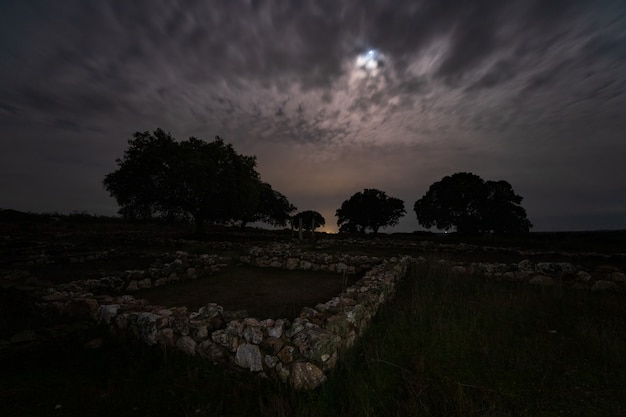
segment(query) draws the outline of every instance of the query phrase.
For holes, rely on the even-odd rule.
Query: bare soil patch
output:
[[[166,286],[142,290],[133,294],[137,298],[146,299],[150,304],[161,305],[169,307],[185,306],[194,311],[209,303],[216,303],[223,306],[225,310],[245,310],[251,315],[260,318],[295,318],[303,307],[316,305],[340,294],[345,288],[358,280],[359,276],[320,271],[295,271],[239,265],[230,267],[214,275],[181,282]]]

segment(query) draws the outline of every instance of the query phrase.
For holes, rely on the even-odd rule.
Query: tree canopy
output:
[[[317,228],[325,225],[325,219],[319,212],[311,210],[308,210],[297,213],[291,219],[292,228],[298,228],[301,220],[302,220],[302,226],[303,230],[307,231],[311,231]]]
[[[406,213],[403,200],[387,196],[385,192],[377,189],[364,189],[363,192],[358,192],[342,203],[341,207],[335,212],[338,219],[337,223],[340,232],[354,233],[357,232],[364,233],[369,230],[376,234],[380,228],[396,225],[401,217]]]
[[[192,217],[200,231],[204,222],[224,223],[240,221],[244,225],[249,222],[260,221],[272,224],[285,225],[290,215],[296,208],[290,204],[285,196],[272,189],[270,185],[262,182],[256,168],[256,157],[239,154],[219,136],[211,143],[192,137],[185,141],[178,142],[168,133],[158,129],[153,132],[136,132],[129,141],[129,146],[123,157],[116,160],[118,169],[106,175],[103,182],[106,190],[117,200],[122,216],[132,219],[146,219],[154,217]]]
[[[445,177],[432,185],[424,196],[415,202],[414,208],[419,224],[427,228],[436,227],[443,230],[448,230],[454,227],[457,232],[464,234],[480,234],[485,233],[508,234],[527,233],[533,225],[527,218],[525,209],[520,205],[523,198],[515,193],[511,185],[505,181],[485,181],[473,173],[461,172]]]

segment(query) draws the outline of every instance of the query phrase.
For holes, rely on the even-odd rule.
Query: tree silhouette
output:
[[[430,186],[426,194],[413,205],[419,224],[427,228],[435,226],[439,229],[448,230],[454,227],[460,234],[469,234],[494,233],[500,234],[527,233],[532,226],[526,216],[526,212],[520,205],[523,198],[514,193],[511,185],[505,181],[484,181],[477,175],[465,172],[461,172],[446,177]]]
[[[291,223],[292,229],[298,228],[300,224],[300,220],[302,220],[302,226],[303,230],[308,231],[312,231],[317,228],[325,225],[325,219],[319,212],[311,210],[307,210],[298,213],[292,217],[290,221]]]
[[[357,192],[347,200],[343,202],[341,207],[335,212],[338,219],[337,223],[340,232],[353,233],[357,232],[364,233],[369,229],[376,234],[381,227],[393,226],[397,224],[399,220],[406,212],[404,208],[404,202],[399,199],[387,196],[385,192],[377,189],[364,189],[364,192]]]
[[[292,207],[281,193],[274,192],[268,184],[262,183],[256,168],[256,157],[240,155],[219,137],[209,143],[193,137],[179,143],[168,133],[158,129],[153,132],[135,132],[122,159],[116,160],[119,169],[106,175],[103,183],[106,189],[117,201],[123,216],[132,219],[145,219],[155,217],[192,217],[199,232],[205,222],[227,223],[237,221],[245,222],[251,219],[285,223],[291,211],[280,213],[279,206],[289,211]],[[268,201],[273,199],[275,204],[271,208]]]

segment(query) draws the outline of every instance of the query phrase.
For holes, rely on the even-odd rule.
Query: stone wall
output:
[[[360,255],[336,254],[328,254],[316,252],[303,252],[294,245],[287,243],[274,243],[264,247],[258,246],[252,247],[247,254],[240,257],[240,262],[261,267],[269,267],[293,270],[298,269],[302,270],[325,271],[345,273],[349,274],[360,273],[368,270],[383,260],[378,257],[372,257]]]
[[[590,270],[569,262],[535,262],[525,259],[517,263],[496,263],[474,262],[464,262],[440,260],[439,262],[445,264],[457,273],[479,275],[487,278],[507,281],[524,282],[533,285],[549,286],[556,285],[568,286],[574,288],[592,291],[603,291],[607,290],[626,291],[626,274],[617,267],[609,265],[599,265]],[[428,262],[425,258],[419,257],[418,262]]]
[[[129,295],[113,295],[133,289],[165,284],[176,280],[193,278],[201,273],[225,266],[220,257],[205,255],[193,256],[177,251],[175,259],[159,268],[127,272],[125,276],[73,282],[51,290],[41,298],[40,306],[45,316],[77,320],[88,320],[105,326],[115,334],[132,336],[150,345],[160,344],[217,363],[229,364],[288,383],[297,389],[305,390],[315,388],[325,381],[327,372],[333,368],[341,352],[350,347],[365,329],[382,304],[394,295],[397,282],[404,277],[412,261],[410,257],[382,259],[371,257],[321,254],[301,252],[290,245],[277,246],[271,245],[266,248],[254,247],[240,260],[253,265],[294,269],[313,269],[349,273],[356,273],[368,269],[360,280],[332,299],[314,306],[304,307],[297,319],[244,317],[240,312],[230,312],[213,303],[208,303],[197,311],[189,312],[186,307],[167,308],[149,305]],[[16,344],[33,340],[36,336],[30,331],[14,336]]]

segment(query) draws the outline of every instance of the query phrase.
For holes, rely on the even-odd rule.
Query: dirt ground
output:
[[[321,271],[292,271],[246,266],[232,266],[212,276],[181,282],[166,286],[142,290],[133,294],[137,298],[146,299],[150,304],[168,306],[187,306],[192,312],[210,302],[219,304],[226,310],[245,310],[253,316],[260,318],[295,318],[303,307],[316,305],[340,294],[342,290],[356,281],[359,277],[351,275],[345,277],[341,274]]]

